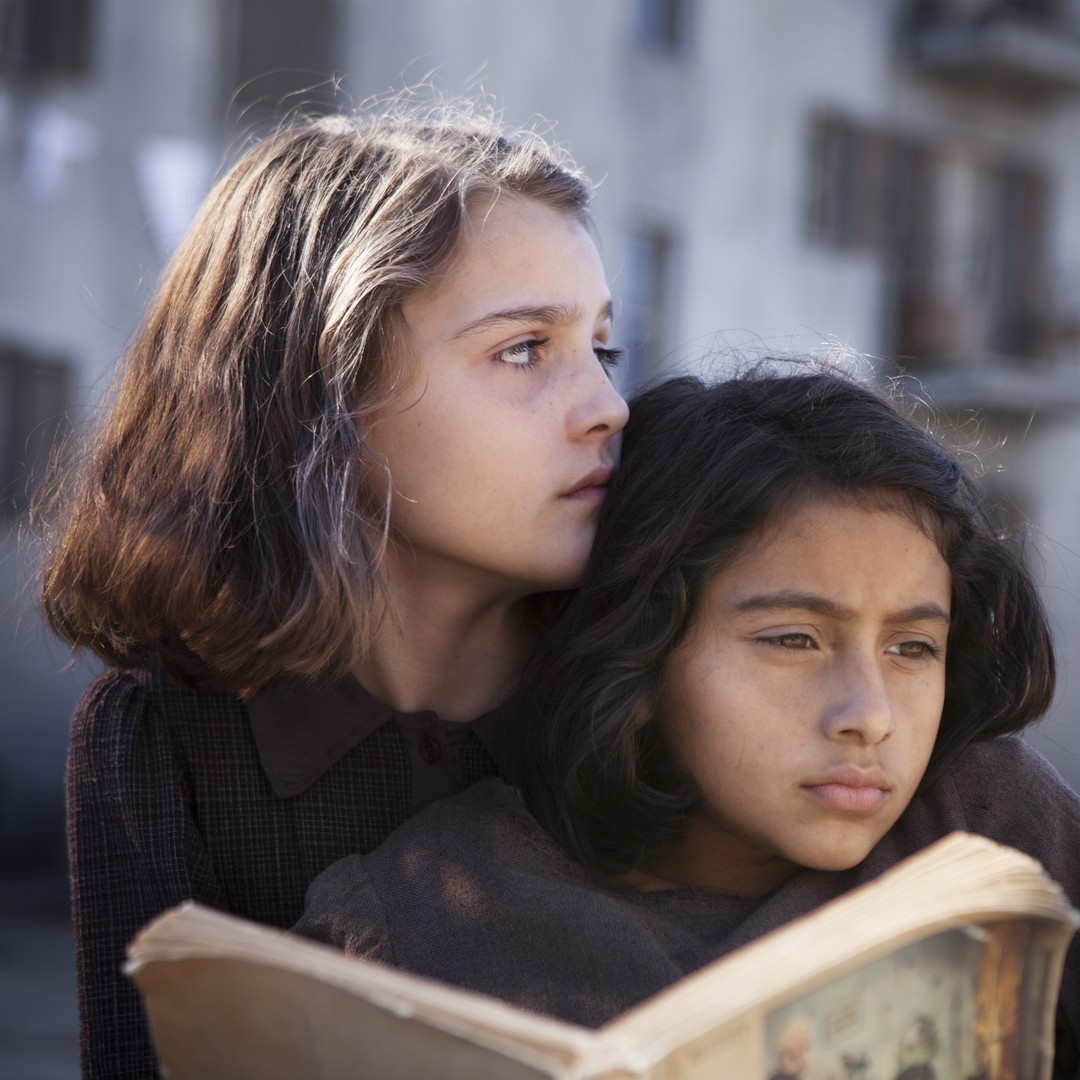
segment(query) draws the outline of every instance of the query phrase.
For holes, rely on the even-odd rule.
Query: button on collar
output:
[[[419,747],[419,753],[422,760],[429,764],[433,764],[439,761],[443,754],[443,748],[437,739],[430,735],[426,735],[420,740]]]

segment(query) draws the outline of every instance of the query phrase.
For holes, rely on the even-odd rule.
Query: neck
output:
[[[693,819],[685,834],[667,844],[643,871],[635,871],[635,880],[626,883],[645,891],[685,887],[745,898],[763,897],[776,890],[798,872],[799,866],[782,856],[766,851],[718,828],[700,815]]]
[[[469,587],[464,578],[443,584],[418,582],[415,575],[390,576],[390,609],[381,622],[368,655],[353,671],[368,691],[399,712],[435,711],[444,719],[454,721],[471,720],[503,702],[515,689],[522,669],[535,643],[534,633],[527,624],[524,598],[499,596]]]

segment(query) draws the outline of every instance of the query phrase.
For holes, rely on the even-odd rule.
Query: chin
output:
[[[799,864],[808,869],[838,872],[851,869],[863,861],[870,853],[877,842],[876,838],[872,841],[843,844],[810,853],[805,860],[798,859]]]

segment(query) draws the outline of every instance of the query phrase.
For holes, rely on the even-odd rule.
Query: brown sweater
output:
[[[748,900],[685,889],[649,893],[599,887],[555,845],[505,783],[489,779],[420,813],[371,854],[348,856],[323,872],[308,889],[306,913],[294,929],[349,952],[494,996],[586,1026],[596,1026],[707,963],[868,880],[947,833],[958,829],[981,834],[1036,856],[1080,908],[1080,801],[1045,760],[1017,737],[973,745],[949,775],[914,801],[897,824],[860,865],[846,872],[802,871],[766,899]],[[1068,957],[1060,1004],[1056,1078],[1078,1076],[1077,1037],[1080,1030],[1080,944],[1074,942]]]

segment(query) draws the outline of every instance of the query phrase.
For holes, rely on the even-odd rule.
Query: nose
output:
[[[888,739],[895,729],[895,717],[886,682],[882,672],[874,661],[861,659],[848,661],[841,670],[833,669],[828,678],[831,689],[822,717],[823,732],[829,739],[875,745]]]
[[[590,350],[591,363],[587,364],[576,381],[575,400],[569,415],[572,438],[598,438],[605,440],[621,431],[628,419],[629,414],[626,402],[612,383],[605,368]]]

